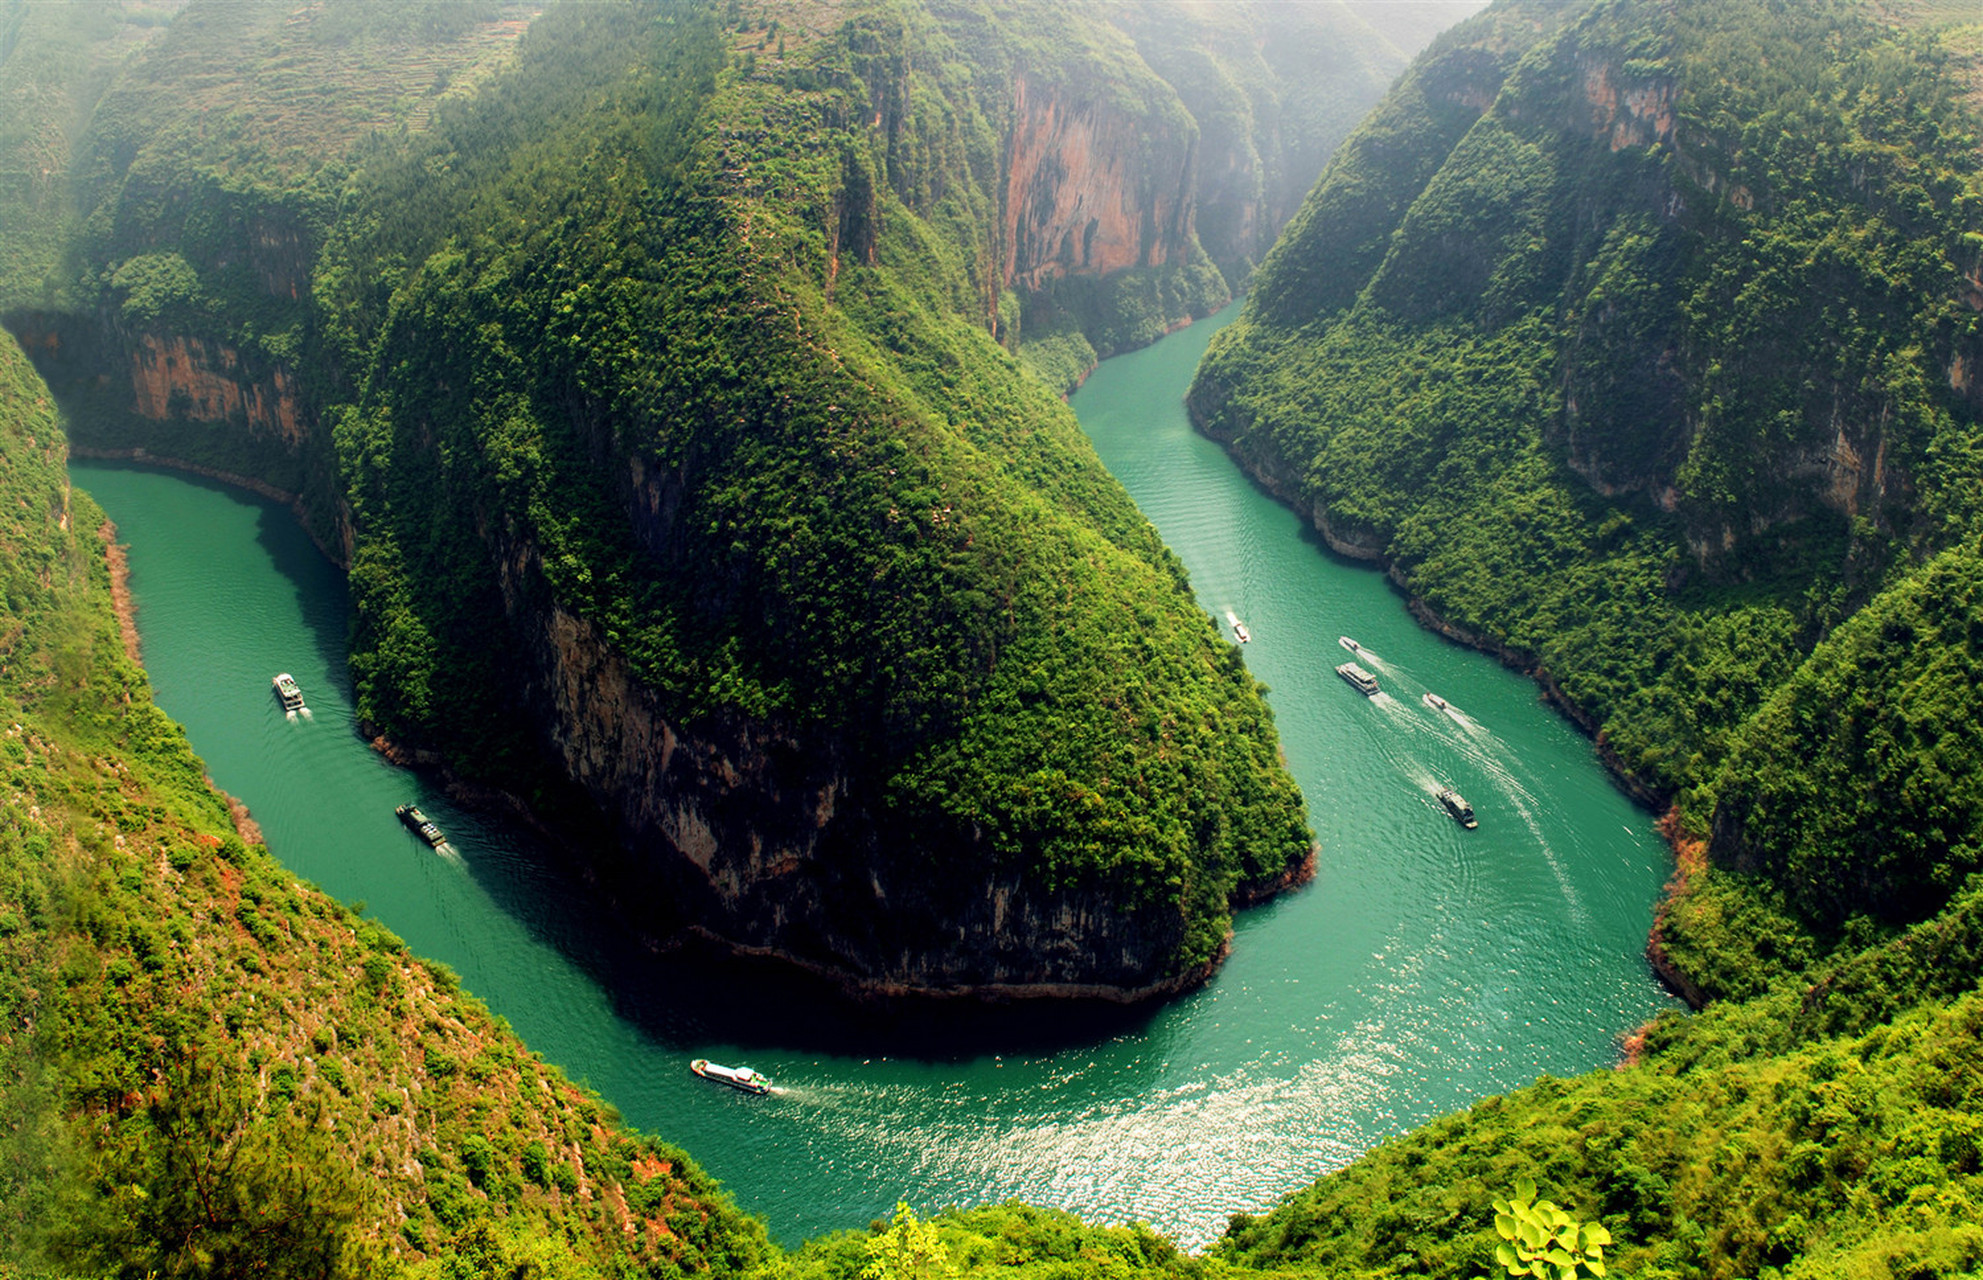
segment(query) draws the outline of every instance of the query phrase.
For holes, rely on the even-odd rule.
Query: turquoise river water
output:
[[[1020,1197],[1111,1221],[1140,1218],[1194,1245],[1389,1136],[1543,1073],[1573,1074],[1616,1061],[1618,1036],[1667,1004],[1641,953],[1668,857],[1648,818],[1608,784],[1586,740],[1539,702],[1533,684],[1418,628],[1379,573],[1338,561],[1185,422],[1180,396],[1220,317],[1102,366],[1072,401],[1102,456],[1187,565],[1201,602],[1230,631],[1229,612],[1252,631],[1246,662],[1268,685],[1288,758],[1323,848],[1315,883],[1240,918],[1232,958],[1210,986],[1160,1009],[1069,1029],[1030,1013],[990,1034],[917,1043],[897,1029],[873,1051],[743,991],[626,953],[542,849],[511,825],[453,804],[428,780],[388,765],[355,736],[343,650],[349,605],[340,579],[278,505],[173,473],[76,460],[70,474],[108,510],[128,546],[144,656],[162,706],[184,724],[217,783],[246,802],[284,864],[346,901],[361,901],[419,953],[445,961],[541,1054],[602,1092],[631,1121],[689,1149],[785,1242],[884,1216],[899,1197],[926,1208]],[[748,1062],[781,1084],[770,1097],[752,1098],[692,1078],[689,1057]],[[393,806],[416,798],[451,835],[459,860],[438,858],[397,825]],[[1362,643],[1385,692],[1367,700],[1335,676],[1344,634]],[[315,719],[286,723],[268,690],[277,670],[296,674]],[[1479,830],[1463,832],[1431,798],[1441,784],[1457,785],[1479,813]],[[1450,700],[1450,713],[1423,704],[1426,690]]]

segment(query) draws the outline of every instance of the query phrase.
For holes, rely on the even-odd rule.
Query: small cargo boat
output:
[[[1462,827],[1469,830],[1476,829],[1478,825],[1474,812],[1464,798],[1453,788],[1443,788],[1436,795],[1437,800]]]
[[[1377,677],[1354,661],[1340,665],[1335,668],[1336,673],[1360,692],[1368,696],[1373,696],[1380,691]]]
[[[1446,700],[1434,693],[1428,692],[1422,696],[1422,703],[1427,707],[1436,711],[1445,712],[1450,709]]]
[[[438,850],[447,844],[446,835],[415,805],[401,805],[396,808],[395,812],[400,821],[430,846]]]
[[[287,714],[303,713],[307,711],[299,686],[291,674],[285,672],[274,676],[272,682],[273,691]]]
[[[1235,613],[1228,611],[1226,615],[1228,621],[1232,628],[1239,643],[1244,644],[1250,642],[1251,636],[1249,630],[1237,617]]]
[[[765,1094],[769,1092],[769,1082],[765,1077],[748,1067],[734,1068],[710,1062],[706,1059],[694,1059],[690,1064],[692,1072],[703,1078],[715,1081],[752,1094]]]

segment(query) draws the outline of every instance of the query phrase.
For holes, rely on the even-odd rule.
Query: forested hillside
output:
[[[1777,974],[1934,914],[1970,872],[1980,814],[1966,796],[1974,667],[1967,633],[1976,497],[1983,213],[1975,118],[1939,44],[1852,5],[1600,5],[1504,6],[1447,35],[1346,147],[1263,271],[1245,318],[1213,352],[1192,391],[1199,419],[1354,554],[1379,557],[1443,627],[1539,671],[1634,786],[1675,805],[1675,831],[1709,854],[1665,919],[1665,952],[1700,993],[1752,993]]]
[[[1246,276],[1336,143],[1431,27],[1467,6],[1101,4],[622,5],[360,4],[298,9],[202,1],[97,17],[13,7],[7,67],[67,67],[63,100],[24,131],[65,156],[36,209],[67,211],[60,252],[22,241],[42,278],[9,291],[7,317],[93,450],[163,458],[292,497],[316,540],[351,569],[361,617],[352,660],[368,722],[394,745],[515,793],[604,853],[595,868],[651,937],[688,926],[792,959],[856,988],[1148,994],[1197,980],[1222,953],[1230,908],[1305,875],[1310,844],[1259,693],[1053,395],[1095,361],[1221,305]],[[1050,941],[1047,920],[1083,922]]]
[[[1654,958],[1707,1013],[1664,1017],[1636,1041],[1637,1065],[1581,1081],[1545,1081],[1400,1139],[1262,1217],[1237,1219],[1222,1256],[1251,1265],[1332,1273],[1471,1274],[1497,1243],[1491,1204],[1525,1174],[1619,1240],[1606,1262],[1618,1275],[1960,1275],[1978,1266],[1977,856],[1978,528],[1973,460],[1983,407],[1974,373],[1983,350],[1983,197],[1974,91],[1975,15],[1915,6],[1504,2],[1441,38],[1345,146],[1258,275],[1246,311],[1209,354],[1190,395],[1197,420],[1348,554],[1384,564],[1430,624],[1534,672],[1631,787],[1664,806],[1681,871],[1655,932]]]
[[[4,613],[0,615],[0,752],[7,773],[0,845],[0,1264],[39,1258],[64,1275],[367,1275],[451,1253],[495,1260],[508,1253],[577,1274],[626,1262],[655,1274],[738,1273],[766,1256],[762,1226],[740,1216],[681,1152],[623,1129],[609,1106],[538,1061],[442,967],[417,961],[391,933],[287,875],[263,847],[244,843],[178,728],[153,705],[143,673],[125,653],[112,607],[105,517],[65,482],[66,445],[52,401],[13,342],[0,338],[0,547],[4,547]]]
[[[1976,762],[1978,316],[1983,244],[1969,28],[1937,37],[1935,6],[1514,0],[1440,39],[1353,137],[1253,280],[1254,297],[1193,390],[1199,418],[1348,553],[1382,560],[1438,626],[1537,671],[1633,786],[1666,803],[1684,877],[1660,924],[1661,960],[1709,1009],[1646,1028],[1625,1071],[1537,1084],[1401,1138],[1190,1258],[1152,1234],[1010,1205],[846,1233],[780,1256],[677,1151],[621,1130],[607,1106],[538,1064],[452,980],[246,843],[117,641],[97,512],[63,485],[54,405],[9,344],[0,357],[9,816],[0,828],[0,1228],[9,1251],[67,1274],[856,1274],[868,1264],[998,1275],[1477,1274],[1492,1263],[1494,1202],[1524,1176],[1614,1234],[1618,1275],[1960,1275],[1982,1264],[1976,985],[1983,959]],[[602,872],[705,928],[873,986],[1136,992],[1176,986],[1217,957],[1232,905],[1300,873],[1309,841],[1258,690],[1053,394],[1098,351],[1143,340],[1239,285],[1339,105],[1274,68],[1316,33],[1270,7],[881,5],[565,6],[543,16],[498,5],[305,9],[196,3],[128,58],[102,33],[53,80],[66,124],[5,135],[69,150],[63,222],[43,186],[0,238],[38,280],[7,287],[8,317],[105,448],[144,448],[299,494],[320,540],[348,562],[360,613],[352,666],[377,729],[621,840]],[[0,7],[0,76],[21,67],[38,10]],[[1129,148],[1110,176],[1069,164],[1100,145]],[[1386,37],[1366,22],[1347,64],[1374,68]],[[223,74],[223,46],[269,79]]]
[[[1422,32],[1364,21],[1355,4],[1294,13],[1270,6],[806,5],[364,5],[296,11],[202,0],[98,80],[72,74],[67,105],[69,235],[43,284],[13,294],[12,324],[94,449],[166,458],[294,497],[318,542],[349,565],[361,616],[352,661],[367,722],[396,745],[521,796],[604,852],[596,869],[651,937],[689,926],[864,988],[1149,994],[1200,979],[1221,956],[1231,907],[1305,875],[1310,842],[1258,691],[1051,392],[1094,361],[1225,302],[1327,155]],[[18,27],[8,64],[29,67],[60,24],[38,12]]]

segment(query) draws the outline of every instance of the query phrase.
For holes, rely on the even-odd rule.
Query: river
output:
[[[1608,784],[1587,740],[1540,702],[1533,684],[1418,628],[1381,574],[1338,560],[1186,423],[1181,395],[1221,316],[1103,365],[1071,401],[1102,456],[1183,560],[1206,609],[1250,628],[1246,662],[1268,685],[1290,767],[1306,796],[1323,851],[1315,883],[1239,919],[1232,958],[1209,987],[1159,1009],[1086,1029],[1015,1025],[870,1053],[826,1023],[770,1014],[799,1004],[775,993],[755,1017],[752,994],[615,946],[584,897],[524,831],[451,803],[430,781],[387,764],[357,739],[343,652],[349,604],[341,581],[281,507],[236,490],[154,469],[75,460],[70,475],[106,508],[127,544],[144,657],[162,707],[182,723],[219,785],[245,801],[285,865],[387,924],[421,954],[445,961],[541,1055],[598,1090],[632,1122],[687,1148],[784,1242],[885,1217],[898,1197],[927,1208],[1017,1197],[1072,1209],[1099,1221],[1144,1220],[1194,1246],[1391,1135],[1542,1074],[1574,1074],[1616,1061],[1618,1036],[1668,1005],[1641,953],[1668,859],[1649,818]],[[748,1062],[782,1086],[753,1099],[692,1078],[689,1056]],[[436,857],[396,824],[393,807],[412,799],[449,831],[459,859]],[[1366,699],[1335,676],[1341,634],[1359,641],[1385,692]],[[315,718],[290,724],[268,694],[272,673],[296,675]],[[1439,785],[1457,786],[1479,814],[1479,830],[1463,831],[1432,799]],[[1421,702],[1426,690],[1450,700],[1444,713]]]

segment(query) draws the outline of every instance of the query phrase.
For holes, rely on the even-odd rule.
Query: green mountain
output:
[[[515,794],[601,852],[597,871],[635,927],[657,937],[688,929],[817,971],[853,990],[1147,996],[1200,981],[1223,954],[1231,911],[1307,874],[1312,843],[1258,690],[1055,395],[1105,353],[1145,342],[1229,299],[1339,141],[1427,32],[1373,5],[862,4],[577,5],[544,11],[499,3],[280,7],[198,0],[175,12],[14,4],[1,72],[59,88],[30,134],[54,156],[37,223],[0,223],[25,266],[5,284],[4,315],[64,405],[79,449],[169,460],[289,496],[321,545],[348,567],[359,616],[351,657],[364,715],[386,746]]]
[[[1708,1006],[1644,1028],[1627,1069],[1520,1089],[1390,1143],[1190,1258],[1148,1232],[1001,1205],[831,1237],[781,1256],[690,1165],[536,1063],[453,982],[244,843],[116,640],[97,513],[62,483],[55,403],[103,449],[144,449],[285,491],[350,573],[361,611],[352,664],[381,733],[621,838],[625,882],[659,884],[702,926],[866,983],[1134,990],[1184,980],[1217,953],[1231,904],[1299,869],[1308,842],[1256,688],[1189,599],[1178,568],[1095,461],[1053,393],[1099,350],[1144,339],[1239,284],[1314,105],[1273,70],[1295,14],[1214,6],[770,8],[738,2],[710,14],[584,5],[545,14],[436,5],[397,24],[195,4],[132,53],[94,41],[58,75],[73,127],[60,243],[0,225],[38,280],[9,293],[8,319],[56,390],[0,351],[0,444],[7,456],[4,658],[11,816],[0,832],[1,1226],[11,1249],[63,1273],[701,1273],[850,1277],[878,1258],[906,1275],[1480,1274],[1497,1240],[1492,1204],[1524,1176],[1614,1234],[1613,1270],[1642,1276],[1961,1275],[1983,1266],[1976,990],[1983,953],[1973,752],[1979,545],[1974,510],[1983,233],[1972,81],[1977,35],[1930,7],[1631,0],[1502,3],[1438,40],[1350,139],[1252,279],[1252,298],[1193,388],[1199,419],[1345,551],[1384,562],[1434,625],[1536,671],[1633,788],[1666,804],[1684,877],[1659,924],[1660,962]],[[342,67],[380,90],[337,128],[311,90]],[[1248,139],[1256,176],[1225,188],[1200,165],[1214,137]],[[216,80],[227,43],[266,49],[264,87]],[[532,716],[477,718],[496,661]],[[1029,920],[1113,914],[1057,953]],[[46,11],[12,6],[0,28],[0,73]],[[936,856],[972,868],[965,893],[913,888]],[[1136,142],[1106,181],[1073,159],[1107,139]],[[956,923],[1019,945],[937,948]],[[1097,947],[1132,950],[1136,963],[1098,975]],[[879,828],[924,841],[876,853]]]
[[[1983,410],[1978,151],[1960,66],[1933,37],[1850,5],[1649,4],[1503,5],[1443,37],[1348,143],[1261,272],[1246,314],[1210,355],[1191,392],[1198,420],[1314,519],[1338,549],[1383,561],[1435,625],[1536,672],[1632,787],[1672,808],[1675,835],[1705,844],[1706,861],[1666,911],[1661,938],[1676,979],[1705,995],[1748,994],[1840,947],[1852,949],[1935,914],[1974,869],[1978,812],[1967,796],[1968,579],[1978,491],[1966,468]]]
[[[1245,1265],[1336,1274],[1472,1274],[1498,1244],[1492,1203],[1524,1176],[1617,1237],[1612,1273],[1661,1276],[1965,1274],[1978,1266],[1978,880],[1975,728],[1979,488],[1969,470],[1983,426],[1983,205],[1973,12],[1834,4],[1502,3],[1439,38],[1342,150],[1259,272],[1244,316],[1215,343],[1190,392],[1195,418],[1346,554],[1382,563],[1427,624],[1535,673],[1550,697],[1590,730],[1623,784],[1664,808],[1681,870],[1654,932],[1653,959],[1707,1013],[1661,1018],[1634,1040],[1634,1065],[1577,1081],[1544,1081],[1397,1140],[1261,1217],[1237,1219],[1218,1256]]]

